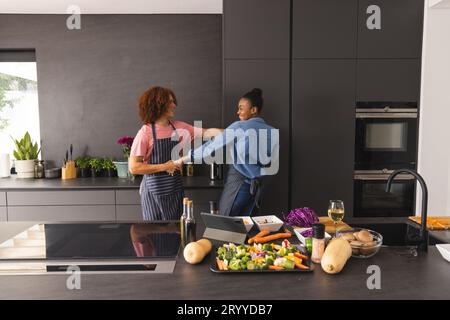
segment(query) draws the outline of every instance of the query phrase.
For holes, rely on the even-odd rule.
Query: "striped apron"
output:
[[[182,203],[184,195],[184,191],[180,172],[176,171],[173,177],[166,172],[160,172],[152,174],[144,174],[140,187],[142,211],[144,220],[179,220],[182,213]],[[157,139],[156,134],[155,124],[152,122],[153,148],[148,164],[161,164],[171,160],[171,151],[179,141],[172,141],[171,138]],[[176,134],[176,130],[172,123],[170,123]]]
[[[242,212],[238,215],[252,215],[255,211],[259,211],[261,199],[261,193],[263,177],[253,179],[249,179],[240,173],[235,169],[233,165],[230,165],[229,168],[225,184],[221,196],[219,204],[219,214],[226,216],[230,216],[235,201],[241,187],[245,183],[250,183],[250,188],[249,192],[251,196],[248,206],[253,204],[251,212]]]

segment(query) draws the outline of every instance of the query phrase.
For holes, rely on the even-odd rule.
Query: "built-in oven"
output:
[[[417,114],[417,105],[413,103],[362,102],[358,102],[356,110],[355,159],[355,170],[375,170],[405,168],[416,169],[418,123]]]
[[[354,174],[354,217],[406,217],[415,215],[415,197],[416,183],[414,177],[408,174],[401,174],[396,177],[393,182],[390,193],[386,193],[386,186],[388,178],[392,171],[390,170],[357,170]]]

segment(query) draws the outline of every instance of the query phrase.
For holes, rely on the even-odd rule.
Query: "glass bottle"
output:
[[[180,231],[181,241],[181,245],[183,248],[186,244],[185,229],[185,222],[187,215],[189,198],[188,197],[184,197],[183,200],[183,212],[180,218]]]
[[[312,228],[313,228],[312,250],[312,252],[311,261],[315,263],[320,263],[325,249],[325,226],[322,224],[313,224]]]
[[[193,206],[193,201],[189,200],[187,210],[187,214],[184,225],[185,243],[188,244],[188,243],[196,241],[196,222],[194,217]]]
[[[38,179],[44,178],[44,161],[42,160],[40,160],[35,162],[34,175],[35,178]]]
[[[186,165],[186,176],[190,177],[194,176],[194,166],[192,162],[188,162]]]

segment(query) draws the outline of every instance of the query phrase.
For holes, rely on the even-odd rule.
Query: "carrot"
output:
[[[256,237],[257,238],[266,236],[270,234],[270,231],[266,230],[263,230],[253,237],[248,239],[248,243],[251,244],[254,242],[255,242]]]
[[[275,234],[263,237],[259,237],[255,239],[254,240],[255,243],[264,243],[278,239],[283,238],[288,238],[292,236],[292,234],[290,233],[279,233]]]
[[[223,264],[221,260],[217,258],[216,259],[217,265],[219,269],[220,270],[224,270]]]
[[[306,260],[308,259],[308,257],[300,253],[296,252],[295,251],[294,256],[301,259]]]
[[[267,267],[272,270],[284,270],[284,268],[280,266],[270,265]]]
[[[309,267],[306,266],[300,263],[301,264],[297,264],[296,262],[295,266],[300,269],[309,270]]]

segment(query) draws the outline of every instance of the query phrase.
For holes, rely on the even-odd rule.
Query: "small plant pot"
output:
[[[91,168],[91,176],[94,177],[104,177],[104,171],[103,169],[99,171],[94,170],[96,169]]]
[[[35,160],[16,160],[15,162],[15,166],[18,178],[34,178],[34,176]]]
[[[129,176],[128,166],[128,162],[126,161],[116,161],[112,162],[116,165],[117,170],[117,174],[119,178],[128,178]]]
[[[84,178],[91,177],[91,169],[89,168],[78,168],[77,173],[78,177]]]
[[[116,177],[117,175],[117,173],[115,169],[109,168],[110,169],[105,169],[105,176],[108,177]]]

